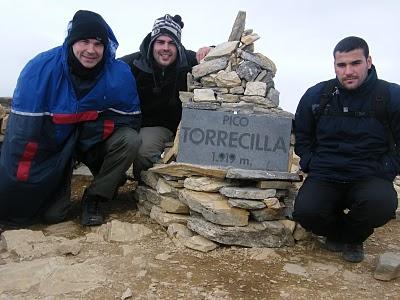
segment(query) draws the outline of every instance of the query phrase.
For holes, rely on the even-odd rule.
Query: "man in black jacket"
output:
[[[142,140],[138,155],[133,165],[135,179],[140,179],[140,172],[147,169],[157,162],[167,142],[171,142],[181,119],[182,106],[179,97],[179,91],[187,91],[187,73],[210,51],[209,47],[200,48],[197,53],[185,49],[181,42],[181,31],[184,25],[179,15],[171,16],[167,14],[155,21],[152,31],[144,39],[140,47],[140,51],[120,58],[129,65],[136,79],[139,96],[141,102],[142,120],[142,126],[139,134]]]
[[[363,39],[356,37],[347,37],[338,43],[333,51],[336,79],[326,82],[322,82],[309,89],[301,99],[295,115],[296,152],[300,157],[300,167],[308,175],[296,198],[293,216],[304,228],[327,238],[325,246],[328,250],[342,252],[342,256],[346,261],[359,262],[364,259],[363,242],[373,233],[373,229],[383,225],[391,219],[397,207],[397,195],[393,187],[393,180],[400,170],[400,156],[396,146],[400,144],[400,85],[379,80],[369,52],[368,45]],[[379,105],[384,105],[386,120],[380,120],[378,110]],[[332,89],[327,91],[326,87],[332,84]]]

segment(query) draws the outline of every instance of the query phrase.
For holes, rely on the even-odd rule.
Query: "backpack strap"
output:
[[[389,143],[389,150],[394,153],[399,152],[397,148],[396,144],[390,124],[390,120],[388,110],[387,108],[390,97],[390,93],[388,87],[388,83],[383,80],[378,80],[376,85],[375,92],[375,117],[384,125]]]
[[[324,88],[320,97],[320,101],[319,106],[317,112],[315,116],[315,121],[318,122],[321,116],[321,115],[326,114],[326,107],[332,98],[335,90],[336,84],[336,79],[331,79],[326,82]]]

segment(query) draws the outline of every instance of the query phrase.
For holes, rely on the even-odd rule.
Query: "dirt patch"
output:
[[[393,220],[383,227],[378,229],[365,243],[366,258],[361,264],[344,263],[339,254],[329,252],[321,248],[316,240],[305,241],[289,248],[269,249],[222,246],[208,253],[204,253],[180,247],[174,244],[163,228],[138,212],[132,196],[132,190],[135,186],[135,182],[127,182],[120,190],[119,197],[106,205],[107,221],[117,219],[121,221],[145,225],[153,231],[151,235],[135,243],[85,242],[84,235],[90,232],[90,228],[81,228],[68,236],[69,239],[81,239],[82,249],[77,256],[66,256],[72,265],[94,259],[106,270],[106,281],[102,286],[84,293],[73,293],[58,295],[56,299],[118,299],[130,288],[132,299],[349,299],[398,299],[400,292],[400,279],[387,282],[377,281],[373,277],[377,257],[386,251],[400,252],[400,221]],[[79,225],[79,201],[85,187],[91,180],[86,176],[73,176],[73,198],[75,205],[69,217],[70,221]],[[3,293],[4,299],[18,299],[23,298],[38,299],[46,297],[35,286],[27,292],[14,290]],[[19,261],[17,256],[3,251],[0,256],[3,265]],[[36,226],[32,229],[46,229],[42,226]]]

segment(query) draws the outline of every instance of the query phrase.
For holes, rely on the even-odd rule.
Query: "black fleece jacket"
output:
[[[321,116],[317,122],[315,117],[326,82],[322,82],[307,90],[298,105],[295,117],[295,133],[296,137],[295,152],[299,155],[301,168],[311,177],[327,181],[342,182],[352,182],[373,177],[378,177],[392,181],[400,171],[400,153],[390,153],[388,133],[383,123],[374,117]],[[378,80],[375,68],[373,65],[367,78],[361,86],[354,90],[347,90],[337,81],[338,92],[337,97],[333,97],[329,103],[331,111],[342,111],[345,106],[349,112],[373,112],[376,99],[371,99]],[[390,96],[387,105],[388,120],[396,145],[400,145],[400,86],[393,83],[387,83]]]
[[[191,68],[197,64],[196,55],[194,51],[187,50],[181,45],[177,45],[178,49],[178,54],[176,62],[172,65],[164,69],[159,68],[153,63],[152,52],[150,48],[150,34],[148,34],[143,41],[138,52],[127,55],[120,59],[130,66],[132,72],[135,77],[141,104],[142,118],[142,127],[163,126],[175,132],[179,123],[181,118],[182,106],[179,97],[179,91],[187,91],[187,73],[191,72]]]

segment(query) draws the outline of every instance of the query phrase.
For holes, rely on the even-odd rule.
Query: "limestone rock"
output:
[[[242,35],[244,31],[245,27],[246,16],[246,12],[244,11],[239,11],[236,18],[229,37],[228,41],[240,41]]]
[[[310,277],[310,275],[304,267],[298,264],[286,263],[283,268],[287,273],[292,274],[303,277]]]
[[[192,101],[194,96],[192,92],[179,91],[179,98],[183,104],[185,102],[190,102]]]
[[[222,43],[218,45],[214,48],[204,57],[204,61],[208,61],[214,59],[222,57],[230,57],[232,53],[236,50],[239,44],[238,40],[234,41],[230,41]]]
[[[8,230],[2,233],[1,238],[1,242],[4,248],[8,251],[18,251],[19,248],[27,244],[32,244],[37,243],[46,242],[46,238],[42,231],[34,231],[26,229],[21,229],[19,230]]]
[[[259,39],[261,37],[258,34],[254,33],[251,34],[242,36],[241,41],[243,44],[248,45],[252,44],[253,43]]]
[[[228,64],[228,58],[224,57],[220,57],[222,58],[219,58],[204,62],[200,64],[193,67],[192,70],[192,74],[195,79],[197,79],[206,75],[222,70],[226,68]]]
[[[268,198],[263,200],[263,201],[267,206],[268,208],[275,209],[280,209],[282,207],[280,203],[278,198],[274,197],[270,198]]]
[[[255,200],[262,200],[267,198],[274,197],[276,193],[276,189],[261,189],[249,187],[224,187],[220,189],[220,193],[230,198],[252,199]]]
[[[216,110],[219,108],[219,104],[215,102],[191,102],[187,103],[182,103],[182,107],[185,108],[195,109],[208,110]]]
[[[293,233],[296,227],[296,222],[295,222],[291,220],[279,220],[279,222],[285,226],[291,233]]]
[[[134,192],[134,196],[136,200],[140,203],[143,203],[144,201],[148,201],[155,205],[159,205],[161,201],[163,198],[163,196],[158,194],[156,191],[148,187],[144,186],[138,186]]]
[[[263,202],[255,200],[242,199],[238,199],[230,198],[229,200],[228,198],[228,203],[230,206],[244,209],[248,210],[261,209],[266,207],[266,206]]]
[[[215,249],[218,247],[218,244],[205,238],[204,237],[199,235],[196,235],[191,237],[184,240],[184,245],[188,248],[206,253]]]
[[[52,244],[50,240],[49,240],[43,235],[42,231],[35,231],[24,229],[18,230],[9,230],[2,233],[0,242],[1,244],[0,250],[2,248],[8,252],[12,252],[19,256],[22,260],[29,259],[39,257],[50,254],[56,252],[57,243]]]
[[[275,75],[277,70],[275,65],[272,60],[260,53],[252,53],[245,51],[238,50],[238,52],[239,56],[245,60],[256,63],[258,65],[263,69],[270,71]]]
[[[230,94],[239,95],[243,95],[244,93],[244,88],[241,86],[237,86],[239,87],[234,87],[230,88],[229,92]]]
[[[206,176],[220,178],[224,178],[228,170],[214,167],[198,165],[183,163],[171,163],[167,165],[156,165],[148,170],[153,172],[161,174],[165,174],[180,177],[187,177],[195,175]]]
[[[291,187],[292,187],[292,183],[287,181],[282,181],[273,180],[269,181],[261,181],[257,182],[256,186],[257,188],[266,189],[287,189]]]
[[[267,261],[269,262],[274,261],[278,261],[282,259],[282,258],[274,249],[270,248],[253,248],[248,250],[251,250],[249,251],[251,255],[250,258],[254,260],[261,261]]]
[[[1,237],[2,237],[0,250],[2,248],[7,251],[15,253],[21,260],[28,260],[36,258],[50,255],[54,255],[57,253],[57,249],[61,242],[68,241],[66,238],[53,236],[45,237],[41,231],[34,231],[23,229],[19,230],[12,230],[4,232]]]
[[[15,263],[10,263],[0,267],[0,289],[1,293],[5,293],[12,292],[16,290],[20,292],[28,292],[31,288],[36,287],[40,295],[48,297],[53,296],[60,298],[66,294],[71,293],[79,293],[83,295],[94,289],[102,287],[107,278],[105,269],[96,261],[89,260],[83,263],[71,264],[65,258],[53,257],[52,258],[38,259],[31,261]]]
[[[238,67],[236,71],[238,75],[240,78],[245,80],[248,82],[254,81],[255,79],[261,71],[261,67],[255,63],[250,61],[243,61]]]
[[[101,234],[96,233],[94,232],[90,232],[85,235],[85,242],[90,243],[99,243],[104,242],[104,236]]]
[[[164,212],[161,208],[157,206],[153,206],[150,213],[150,218],[154,220],[159,224],[164,227],[168,227],[171,224],[175,223],[186,224],[187,222],[188,217],[187,215],[179,214],[168,213]]]
[[[121,296],[121,300],[124,300],[132,297],[133,295],[133,294],[130,288],[127,288],[123,294]]]
[[[300,177],[298,173],[293,173],[273,171],[251,170],[240,169],[230,168],[226,174],[226,178],[236,179],[259,180],[277,180],[298,181],[302,181],[302,177]]]
[[[294,231],[293,234],[294,239],[297,241],[307,240],[311,238],[311,234],[307,231],[298,223],[296,223],[296,226]]]
[[[218,87],[224,87],[228,88],[238,86],[242,85],[241,84],[241,80],[235,71],[227,72],[223,70],[222,70],[218,72],[216,78],[215,76],[215,81]]]
[[[189,177],[184,180],[184,187],[188,189],[196,191],[211,192],[217,192],[223,187],[233,186],[234,184],[231,182],[218,179],[209,177],[202,177],[192,176],[194,177]]]
[[[0,123],[1,127],[0,125],[0,133],[4,135],[5,133],[8,121],[9,115],[7,115],[3,117]]]
[[[155,189],[159,195],[175,197],[179,196],[178,195],[179,190],[171,185],[170,184],[168,181],[162,178],[159,178]]]
[[[267,95],[267,99],[268,99],[272,102],[277,106],[279,106],[279,95],[280,95],[279,91],[273,88],[270,88]]]
[[[207,102],[211,102],[216,101],[215,95],[213,90],[211,89],[194,89],[194,94],[193,101],[196,102],[202,102],[206,101]]]
[[[265,97],[266,95],[266,83],[262,82],[247,82],[246,87],[246,91],[245,89],[244,95],[257,96]]]
[[[152,230],[141,224],[132,224],[127,222],[123,222],[116,220],[112,220],[109,224],[109,233],[107,239],[108,241],[119,242],[128,242],[135,241],[139,240],[148,235],[152,233]]]
[[[248,247],[274,247],[293,246],[294,242],[293,238],[288,229],[282,224],[278,222],[251,222],[246,226],[239,227],[237,226],[222,226],[207,221],[202,218],[195,216],[191,216],[188,221],[188,228],[209,239],[222,244],[243,246]]]
[[[6,116],[6,110],[0,103],[0,120]]]
[[[245,95],[240,97],[240,100],[243,101],[257,104],[267,108],[274,108],[278,106],[270,100],[264,97],[260,96],[247,96]]]
[[[379,256],[379,258],[377,266],[374,273],[374,278],[379,280],[388,281],[400,277],[400,253],[386,252]]]
[[[240,101],[240,99],[238,95],[226,94],[220,94],[222,95],[217,95],[217,101],[224,102],[232,103],[236,103]]]
[[[188,238],[193,236],[193,232],[188,229],[185,225],[177,223],[173,223],[168,226],[167,232],[170,237],[179,239]]]
[[[203,215],[205,219],[216,224],[224,225],[229,226],[244,226],[248,224],[248,220],[249,212],[243,209],[235,208],[230,207],[225,197],[219,194],[206,193],[202,192],[196,192],[185,189],[180,192],[180,198],[183,198],[190,208],[190,209]]]
[[[160,206],[165,212],[179,214],[188,214],[189,212],[189,207],[177,199],[170,197],[164,197],[160,203]]]
[[[218,96],[223,94],[227,94],[229,92],[228,88],[222,87],[213,87],[212,89],[217,95]],[[219,102],[218,98],[217,99]]]
[[[216,75],[215,73],[202,77],[200,80],[201,84],[204,87],[215,87],[216,85],[215,79]]]
[[[160,175],[156,174],[156,173],[148,171],[142,171],[140,174],[141,179],[145,184],[154,189],[156,189],[157,184],[160,177]]]
[[[256,210],[251,210],[250,213],[253,219],[259,222],[270,221],[287,219],[283,209],[272,209],[267,207],[262,209]]]
[[[68,240],[61,243],[60,244],[57,249],[57,252],[62,255],[78,255],[81,249],[81,245],[78,240]]]
[[[146,216],[150,216],[150,213],[154,205],[154,204],[148,201],[141,201],[137,203],[137,205],[138,211],[142,214]]]
[[[285,118],[294,119],[294,115],[292,113],[285,111],[278,107],[272,108],[267,108],[269,109],[262,107],[255,107],[254,110],[255,113],[259,113],[271,116],[273,116]],[[296,173],[295,171],[291,171],[291,172]]]
[[[56,224],[50,225],[44,228],[43,231],[46,235],[59,236],[70,238],[77,237],[81,232],[82,228],[78,223],[71,221],[65,221],[67,222],[63,222]]]

